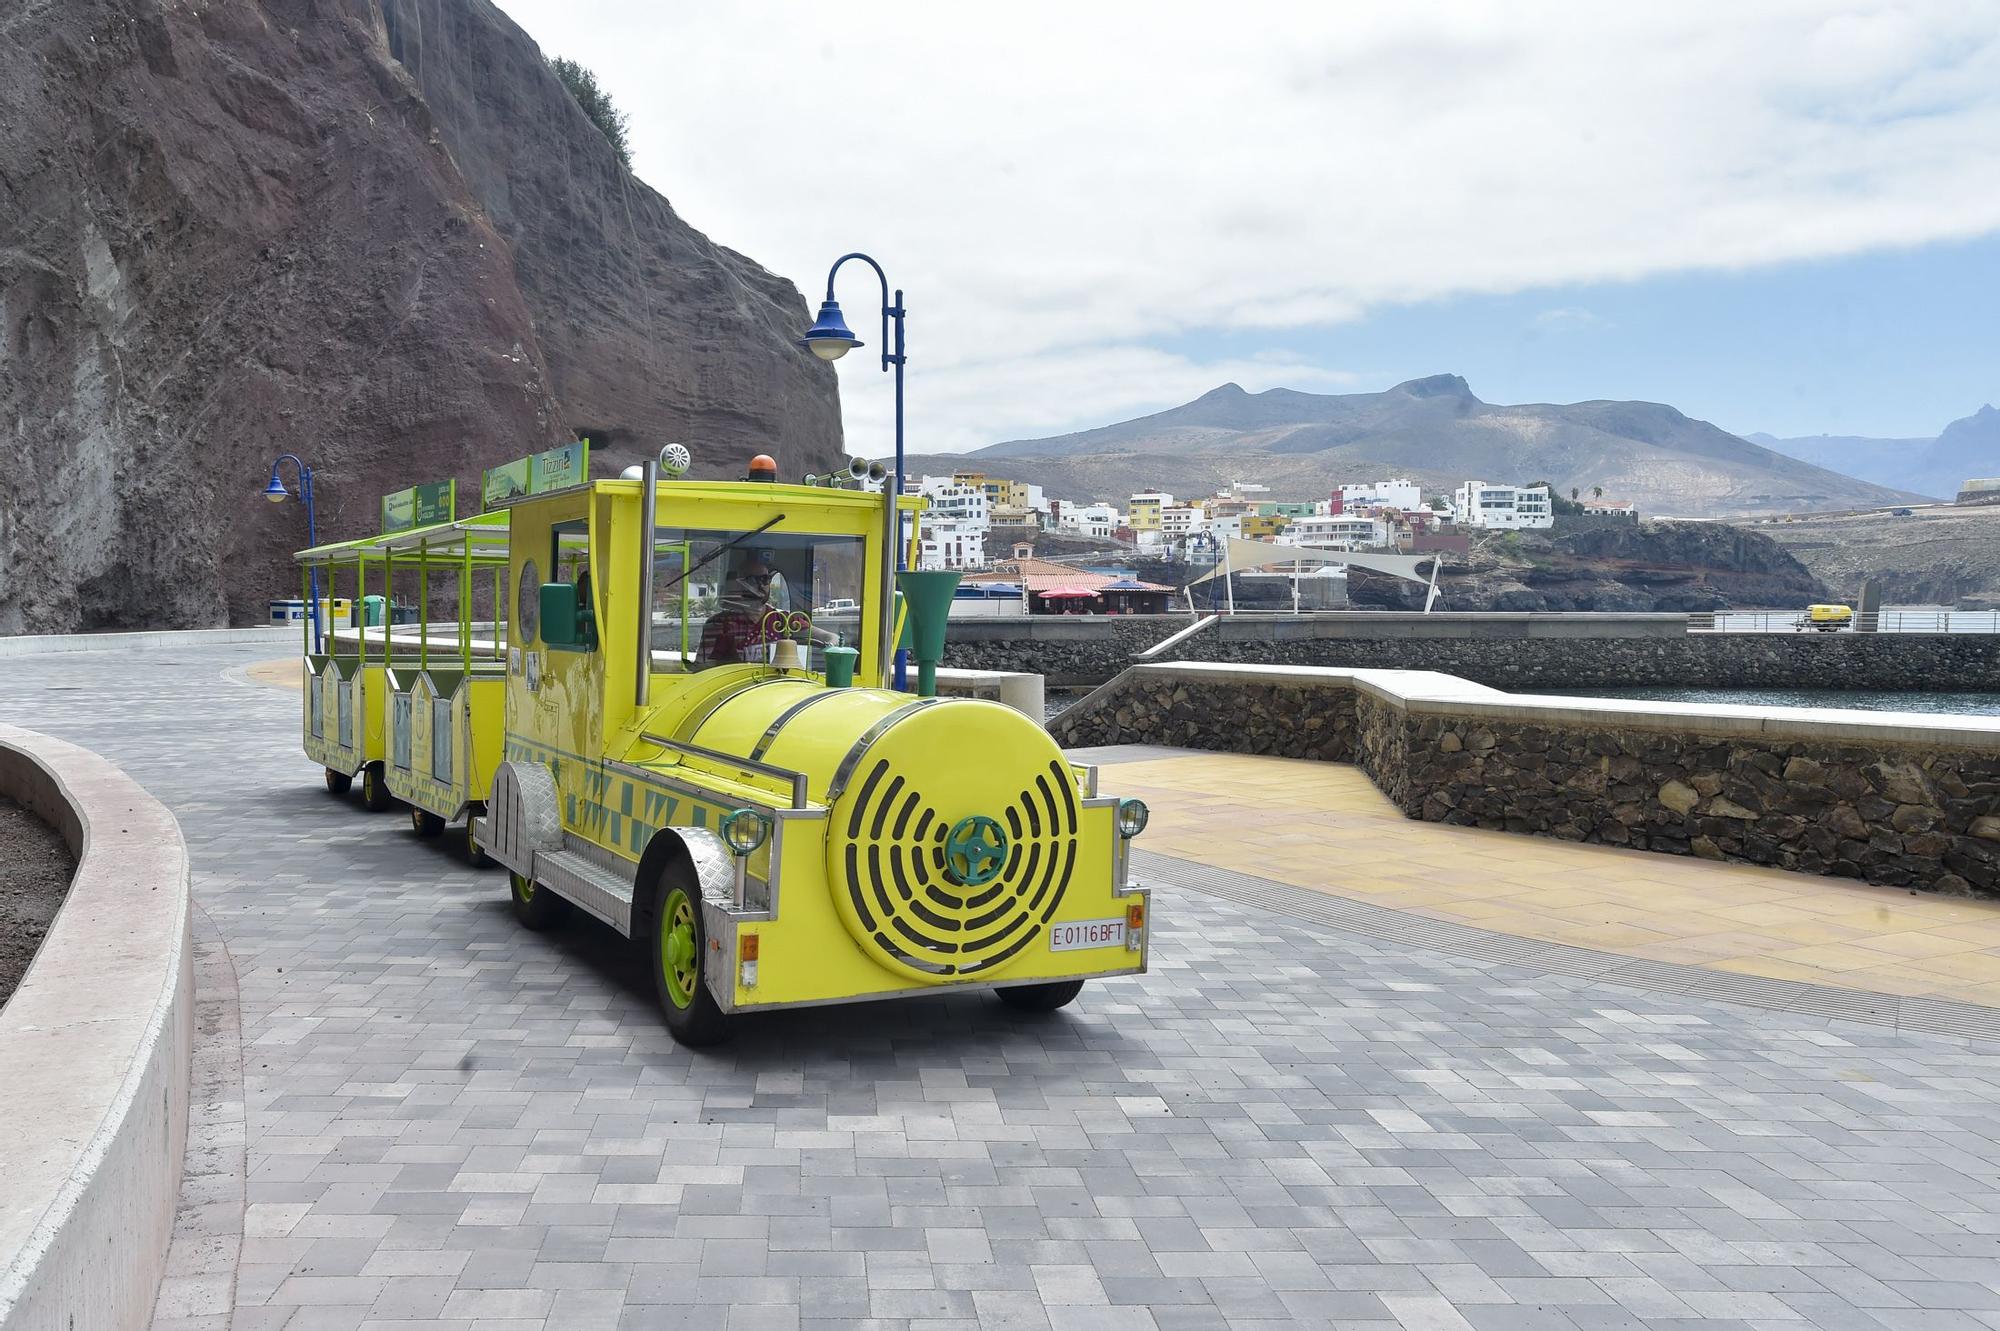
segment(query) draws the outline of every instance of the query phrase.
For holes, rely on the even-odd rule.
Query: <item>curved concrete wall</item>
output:
[[[1960,894],[2000,895],[2000,718],[1513,695],[1440,673],[1183,662],[1135,667],[1062,713],[1048,727],[1064,746],[1143,743],[1355,763],[1396,805],[1413,818],[1765,865]]]
[[[0,1082],[7,1106],[0,1155],[0,1331],[122,1331],[147,1327],[162,1272],[178,1193],[186,1131],[193,1016],[189,858],[173,815],[116,767],[86,749],[0,723],[0,792],[32,809],[64,834],[79,862],[68,896],[22,983],[0,1014]]]

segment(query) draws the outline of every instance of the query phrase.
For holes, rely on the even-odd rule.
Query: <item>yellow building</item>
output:
[[[1241,536],[1246,539],[1268,539],[1276,536],[1289,525],[1290,519],[1281,515],[1250,514],[1246,513],[1241,517]]]
[[[1026,483],[1004,478],[993,478],[979,472],[955,472],[952,477],[955,483],[977,487],[987,495],[989,508],[996,510],[1004,506],[1016,509],[1028,509],[1032,507],[1031,487]]]
[[[1128,504],[1128,525],[1134,533],[1161,530],[1161,510],[1175,503],[1173,496],[1162,492],[1148,492],[1130,496]]]

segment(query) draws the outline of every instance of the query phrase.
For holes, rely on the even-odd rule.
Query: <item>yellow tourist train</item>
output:
[[[826,483],[684,481],[687,451],[673,445],[623,478],[492,495],[491,512],[301,552],[297,559],[365,606],[378,585],[382,622],[327,626],[317,604],[306,622],[304,749],[338,792],[359,775],[370,808],[405,803],[419,834],[465,819],[470,847],[507,868],[513,907],[523,926],[544,930],[578,909],[642,944],[670,1032],[689,1045],[713,1042],[742,1011],[982,989],[1019,1008],[1046,1011],[1071,1002],[1087,979],[1144,972],[1150,931],[1148,892],[1129,880],[1128,843],[1146,826],[1145,806],[1100,792],[1095,768],[1069,762],[1038,720],[991,701],[933,696],[955,574],[895,572],[896,541],[910,539],[921,502]],[[909,643],[919,667],[915,694],[889,688],[896,645]],[[415,579],[418,624],[391,624],[395,591]],[[456,586],[456,624],[432,627],[431,603]],[[750,474],[776,476],[761,456]]]

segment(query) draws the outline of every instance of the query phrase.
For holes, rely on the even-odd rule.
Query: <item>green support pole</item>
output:
[[[459,582],[459,631],[462,669],[469,675],[471,660],[470,635],[470,619],[472,572],[471,538],[467,533],[463,543],[463,561]]]
[[[418,601],[420,634],[419,663],[421,670],[428,670],[427,650],[428,646],[428,541],[426,537],[419,542],[419,576]]]

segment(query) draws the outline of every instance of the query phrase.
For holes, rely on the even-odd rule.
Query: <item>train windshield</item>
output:
[[[769,662],[782,639],[797,643],[809,669],[823,672],[825,647],[858,645],[862,631],[864,547],[863,538],[775,532],[739,532],[661,529],[655,538],[652,647],[689,672],[726,664]]]

